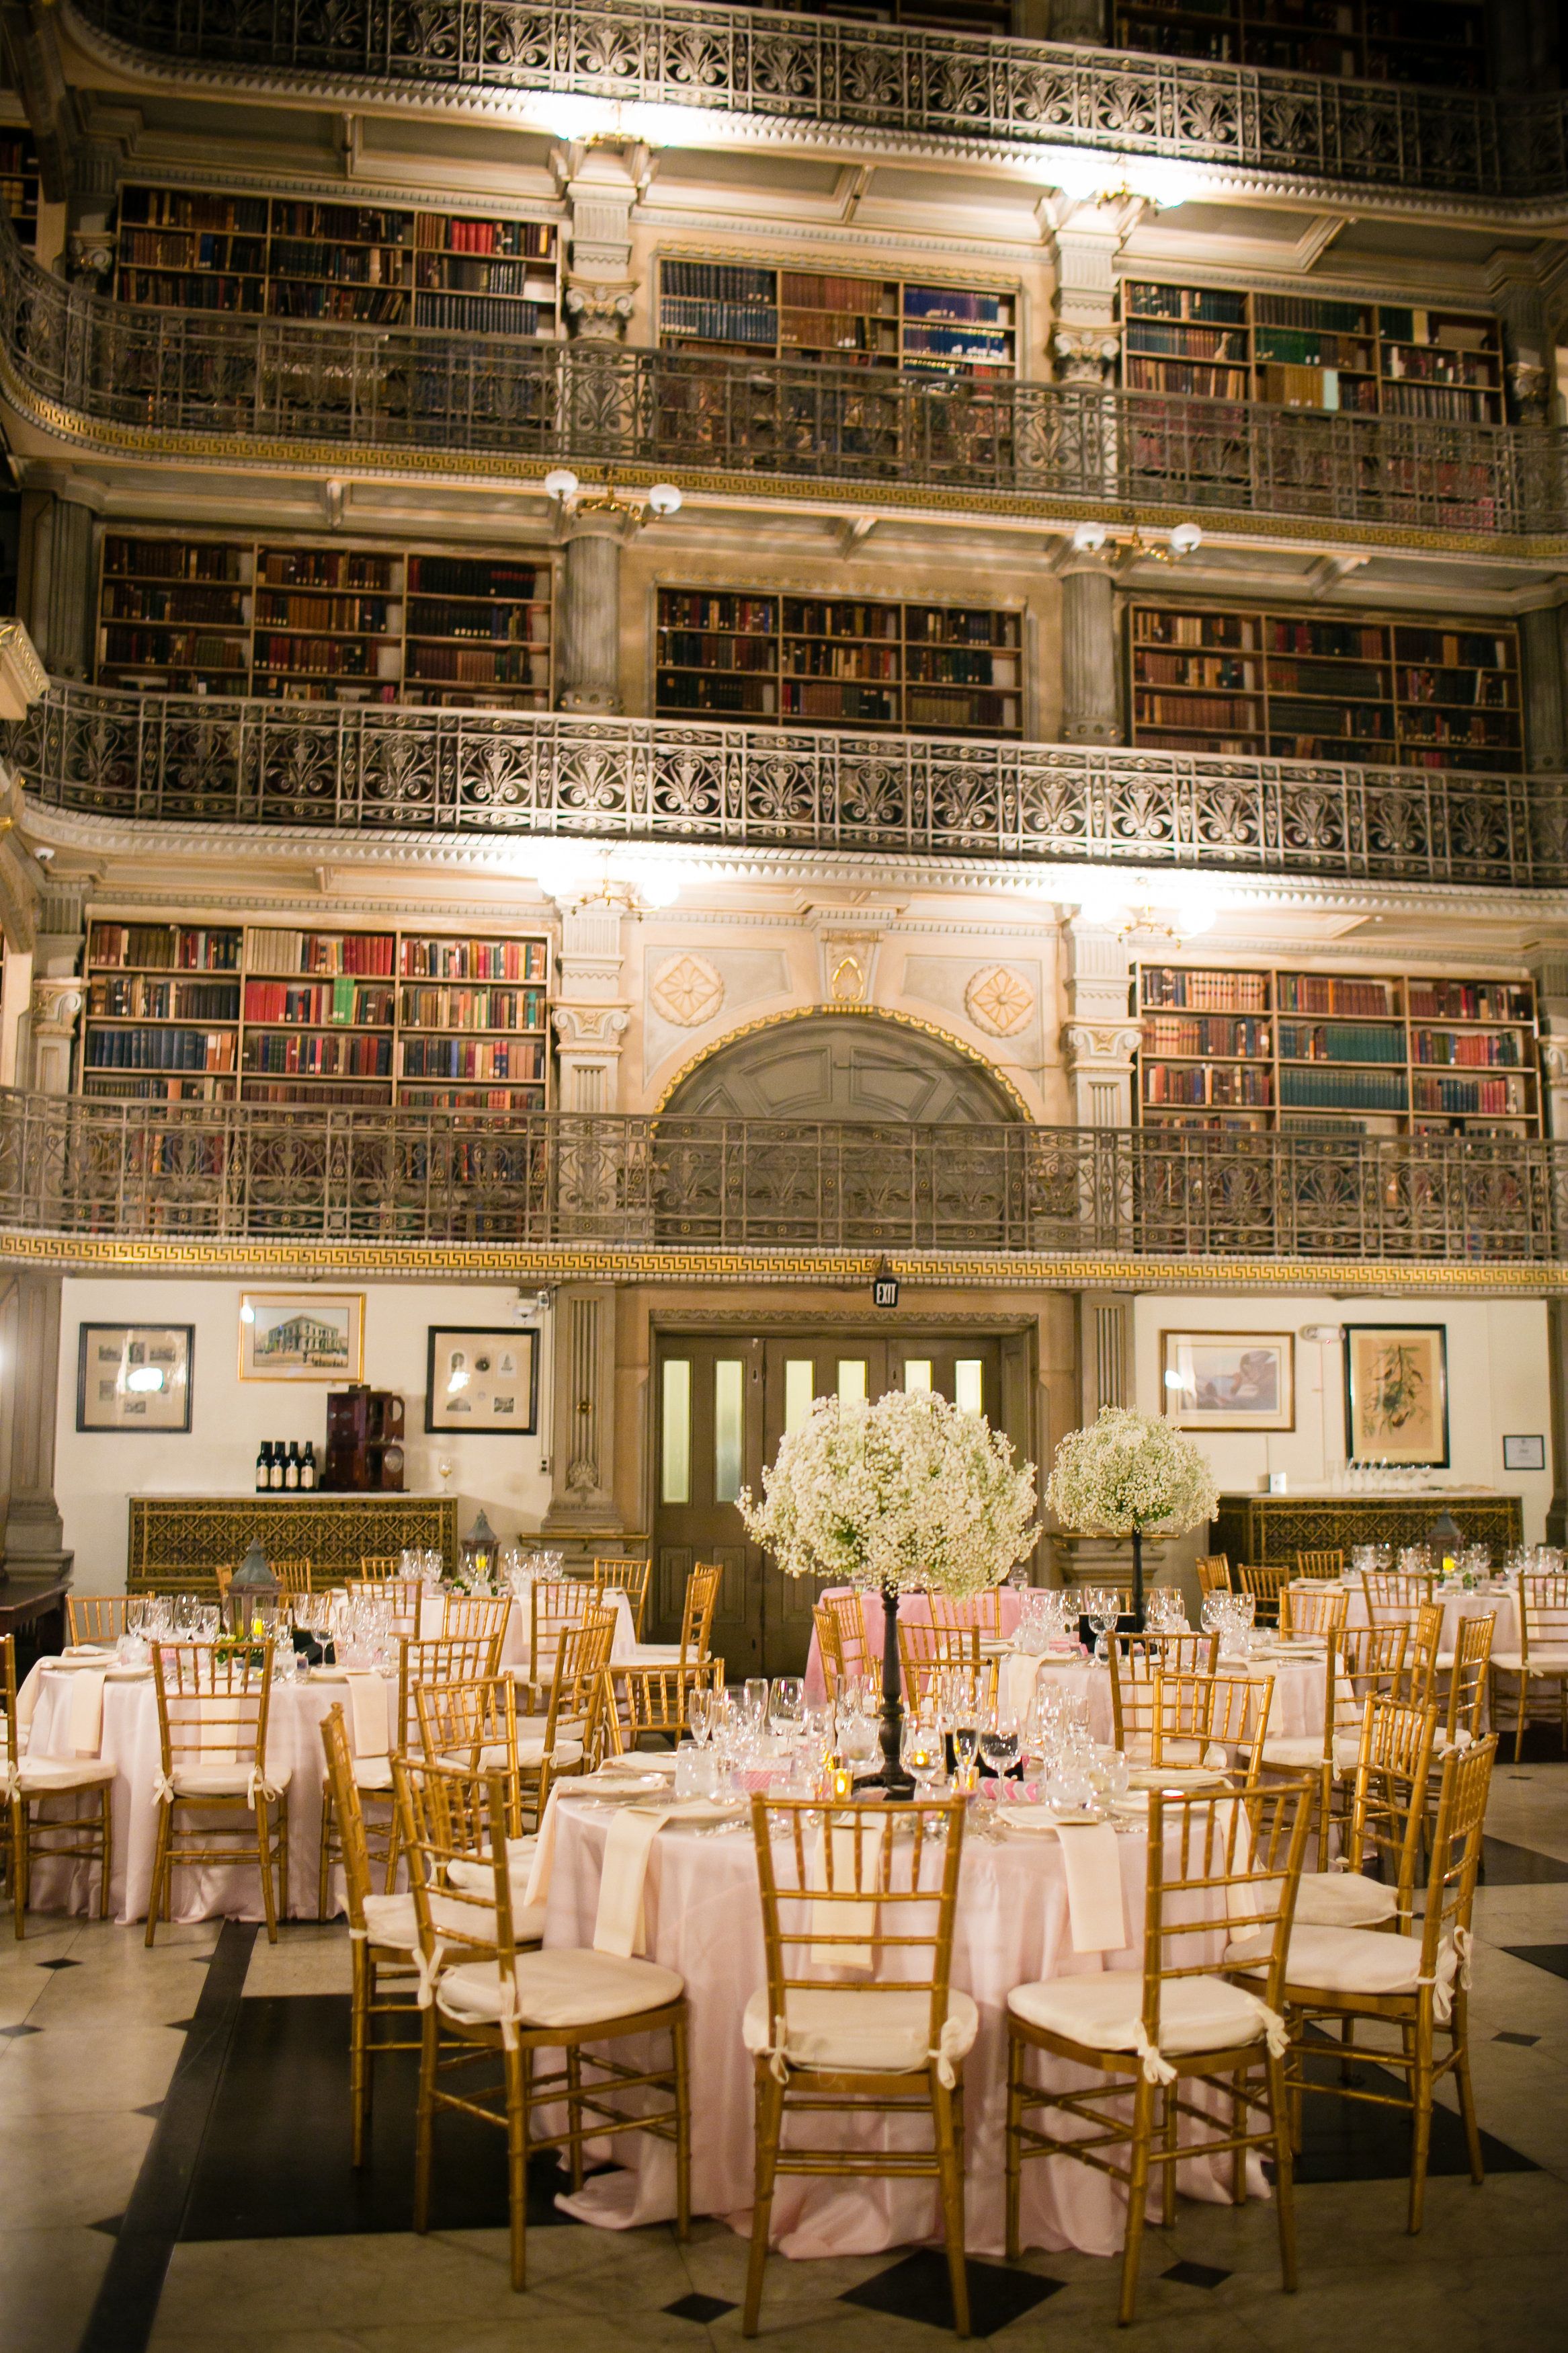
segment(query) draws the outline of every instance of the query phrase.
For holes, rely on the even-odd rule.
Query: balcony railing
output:
[[[0,385],[18,410],[44,430],[110,449],[266,463],[357,453],[378,465],[447,458],[457,470],[539,472],[559,459],[780,496],[811,486],[892,506],[988,504],[1007,512],[1197,511],[1315,519],[1321,528],[1530,538],[1568,530],[1568,437],[1552,428],[1352,416],[1042,383],[949,382],[770,360],[715,362],[655,350],[467,337],[401,329],[142,310],[62,283],[23,253],[0,218]]]
[[[1382,1139],[980,1126],[875,1125],[544,1113],[503,1115],[112,1102],[0,1094],[0,1256],[5,1230],[131,1240],[541,1245],[580,1242],[647,1249],[878,1248],[950,1252],[1548,1266],[1568,1240],[1568,1145],[1503,1138]]]
[[[34,797],[58,808],[133,821],[477,834],[572,834],[677,844],[1193,867],[1247,873],[1560,889],[1568,884],[1568,780],[1124,749],[837,733],[723,723],[141,694],[58,682],[8,733],[8,752]]]
[[[424,104],[450,92],[493,101],[519,90],[753,118],[759,129],[861,131],[881,147],[914,140],[1033,148],[1091,146],[1300,185],[1428,191],[1439,198],[1545,199],[1568,192],[1568,117],[1561,93],[1509,96],[1342,80],[1206,62],[662,0],[71,0],[68,10],[133,73],[254,87],[257,74],[320,90],[405,90]]]

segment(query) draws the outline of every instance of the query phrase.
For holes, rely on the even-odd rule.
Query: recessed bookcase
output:
[[[1518,638],[1511,623],[1362,616],[1330,618],[1320,608],[1312,612],[1154,604],[1138,600],[1129,605],[1130,741],[1142,747],[1517,774],[1522,763]]]
[[[9,127],[0,132],[0,196],[19,244],[30,251],[36,247],[39,195],[38,160],[30,136]]]
[[[1136,974],[1136,1004],[1142,1032],[1138,1079],[1138,1115],[1143,1126],[1334,1134],[1493,1134],[1526,1136],[1540,1134],[1536,1012],[1532,986],[1525,981],[1144,965]]]
[[[1325,410],[1498,423],[1503,417],[1500,322],[1491,314],[1443,308],[1384,304],[1129,279],[1119,289],[1123,333],[1122,382],[1131,388]]]
[[[1485,0],[1120,0],[1111,37],[1115,47],[1310,74],[1469,89],[1485,87],[1489,77]]]
[[[560,333],[558,240],[553,222],[133,184],[121,189],[117,217],[116,289],[121,300],[142,306],[252,312],[293,318],[426,327],[458,333],[554,337]]]
[[[703,715],[773,723],[1016,736],[1023,732],[1021,613],[901,602],[668,587],[658,592],[656,707],[658,715]]]
[[[548,709],[551,702],[551,572],[548,565],[517,557],[332,543],[321,545],[109,533],[103,546],[97,673],[100,683],[174,692],[247,694],[281,699],[393,702],[515,709]]]
[[[711,355],[747,356],[758,353],[831,364],[932,371],[984,378],[1013,377],[1017,372],[1017,298],[1016,290],[913,281],[900,277],[864,276],[701,259],[667,259],[660,262],[658,331],[660,347]]]
[[[550,1093],[547,1016],[550,985],[550,943],[544,934],[478,934],[454,930],[373,931],[95,920],[89,924],[81,1083],[86,1094],[146,1100],[401,1105],[421,1109],[516,1111],[546,1107]]]

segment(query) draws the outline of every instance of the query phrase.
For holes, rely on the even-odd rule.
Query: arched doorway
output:
[[[663,1107],[668,1114],[700,1117],[885,1123],[988,1124],[1016,1121],[1023,1115],[1017,1100],[983,1064],[929,1030],[874,1016],[822,1013],[773,1022],[722,1045],[679,1081]]]

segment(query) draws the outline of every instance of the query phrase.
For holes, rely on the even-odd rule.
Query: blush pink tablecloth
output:
[[[653,1841],[644,1892],[647,1955],[684,1978],[690,2010],[693,2210],[748,2229],[753,2181],[753,2069],[740,2032],[744,2004],[765,1980],[757,1868],[749,1826],[714,1838],[668,1825]],[[1001,2254],[1005,2246],[1005,2000],[1014,1987],[1037,1978],[1140,1968],[1147,1840],[1140,1834],[1117,1839],[1130,1947],[1104,1956],[1074,1952],[1062,1852],[1055,1838],[1015,1836],[998,1844],[970,1839],[963,1860],[952,1978],[980,2007],[979,2038],[964,2064],[966,2235],[971,2252]],[[777,2185],[773,2244],[795,2258],[866,2253],[940,2238],[937,2191],[931,2183],[868,2179],[784,2177]],[[1121,2247],[1124,2205],[1112,2183],[1085,2166],[1052,2158],[1034,2161],[1024,2172],[1024,2240],[1031,2245],[1110,2255]],[[674,2215],[673,2154],[665,2143],[625,2136],[606,2150],[614,2165],[561,2204],[580,2221],[626,2229]],[[562,1800],[544,1945],[580,1947],[593,1944],[609,1810]],[[1183,2191],[1219,2203],[1228,2195],[1228,2173],[1202,2158],[1179,2168]],[[919,2128],[900,2119],[812,2119],[822,2133],[915,2137]],[[1088,2076],[1062,2063],[1054,2079],[1063,2086]],[[1261,2194],[1262,2173],[1254,2164],[1249,2183]]]
[[[879,1671],[884,1638],[884,1609],[880,1593],[869,1591],[860,1594],[868,1661],[874,1672]],[[818,1641],[814,1628],[805,1677],[807,1704],[820,1705],[826,1695]],[[899,1600],[900,1621],[908,1624],[931,1624],[931,1615],[930,1599],[923,1595],[905,1595]],[[1011,1587],[1000,1588],[1001,1630],[1004,1637],[1010,1637],[1017,1625],[1022,1605],[1020,1593]],[[820,1599],[847,1597],[853,1588],[826,1588]]]

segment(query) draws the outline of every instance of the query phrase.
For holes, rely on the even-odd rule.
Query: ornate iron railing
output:
[[[1543,1265],[1561,1255],[1568,1227],[1568,1145],[1496,1138],[1386,1139],[979,1126],[916,1126],[558,1114],[499,1115],[102,1101],[0,1094],[0,1230],[131,1240],[545,1245],[577,1241],[639,1248],[879,1248],[943,1251]]]
[[[34,797],[56,807],[137,821],[458,833],[575,834],[638,841],[1200,867],[1237,872],[1549,888],[1568,886],[1568,780],[1084,746],[855,734],[740,724],[142,694],[58,682],[6,735],[8,753]]]
[[[1568,437],[1553,428],[1361,417],[1041,383],[948,382],[776,361],[704,361],[668,352],[140,309],[63,283],[24,254],[0,216],[0,386],[42,429],[102,447],[264,463],[355,453],[380,465],[445,456],[458,471],[508,465],[536,474],[558,459],[779,495],[807,482],[890,506],[996,502],[1019,512],[1195,511],[1317,519],[1323,528],[1535,538],[1568,530]]]
[[[1040,148],[1089,146],[1309,185],[1427,191],[1443,199],[1560,197],[1568,188],[1568,117],[1560,93],[1493,95],[1319,78],[1208,62],[668,0],[71,0],[69,10],[131,69],[176,79],[255,82],[258,72],[314,89],[404,89],[426,102],[449,91],[493,100],[520,90],[559,92],[638,107],[681,107],[755,118],[762,128],[860,130],[882,146],[914,140]]]

